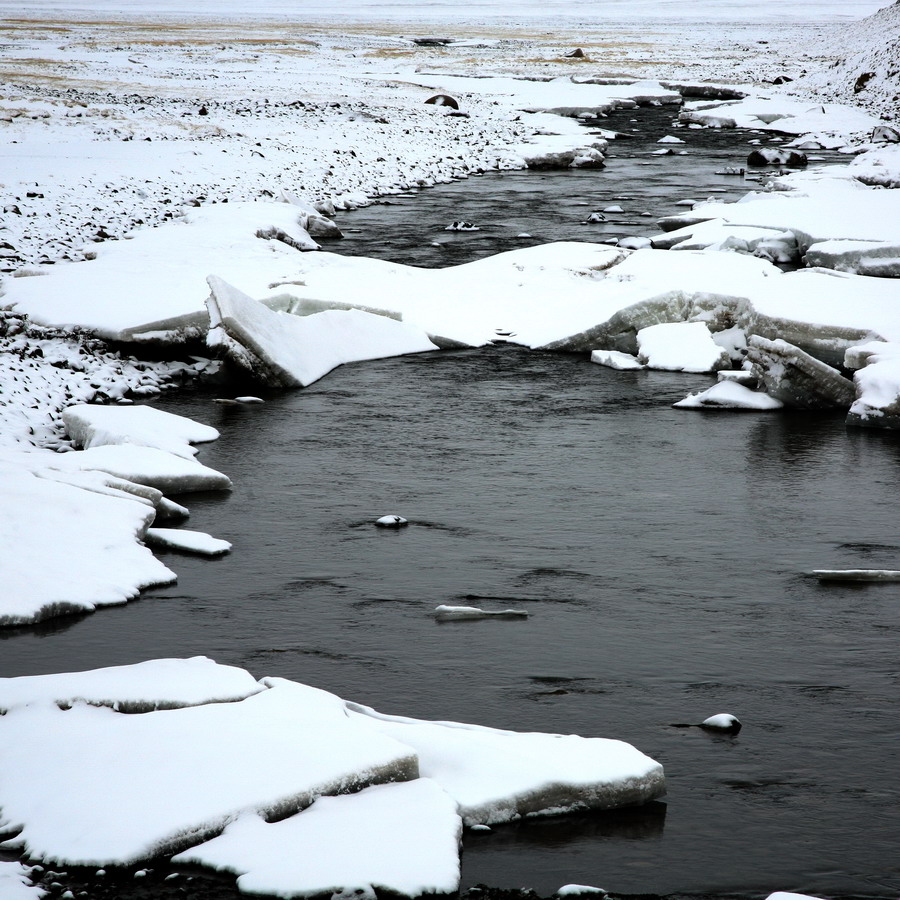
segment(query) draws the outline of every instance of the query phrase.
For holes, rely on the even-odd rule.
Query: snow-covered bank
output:
[[[255,682],[247,672],[200,659],[160,660],[106,670],[0,680],[0,830],[15,834],[4,846],[21,847],[30,859],[72,865],[125,865],[184,850],[175,861],[196,862],[241,874],[240,888],[288,897],[384,887],[405,896],[454,892],[459,886],[459,846],[462,824],[559,813],[568,809],[605,808],[651,800],[665,792],[662,767],[627,743],[572,735],[522,734],[455,723],[431,723],[383,715],[308,686],[274,677]],[[352,834],[352,860],[347,858],[348,834]]]

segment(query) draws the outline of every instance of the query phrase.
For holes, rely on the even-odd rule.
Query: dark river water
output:
[[[580,356],[538,353],[502,345],[477,351],[435,353],[342,367],[306,390],[264,393],[266,404],[234,407],[212,403],[225,387],[162,397],[157,406],[218,426],[223,437],[202,449],[200,459],[232,476],[232,494],[185,496],[191,527],[234,542],[233,553],[217,560],[161,552],[180,580],[125,606],[0,634],[1,675],[64,671],[200,653],[255,673],[295,678],[393,714],[625,739],[665,765],[668,797],[639,809],[523,822],[464,837],[463,886],[532,887],[544,895],[569,882],[599,885],[619,894],[731,894],[756,898],[780,888],[826,896],[895,898],[900,890],[898,758],[898,650],[900,585],[822,585],[805,574],[815,567],[900,567],[897,521],[900,448],[895,434],[846,429],[841,415],[708,413],[671,409],[671,403],[711,383],[704,375],[609,371]],[[432,611],[443,603],[528,609],[526,619],[437,623]],[[722,712],[737,714],[745,728],[733,738],[675,726]],[[377,529],[372,521],[385,513],[402,514],[411,524],[400,532]],[[359,211],[360,217],[393,214],[402,204]],[[545,203],[554,214],[561,202],[555,192]]]

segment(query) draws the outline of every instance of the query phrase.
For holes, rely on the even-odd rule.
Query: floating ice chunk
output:
[[[208,279],[212,292],[208,302],[211,326],[210,339],[224,346],[231,359],[261,381],[278,386],[293,387],[310,385],[340,364],[420,352],[437,349],[421,329],[386,317],[356,310],[331,310],[302,317],[273,312],[215,276]]]
[[[752,364],[752,372],[769,395],[782,402],[785,406],[808,409],[849,408],[855,396],[854,384],[842,376],[838,371],[783,340],[770,341],[755,334],[749,341],[747,358]]]
[[[261,398],[251,395],[245,395],[234,398],[237,403],[248,404],[263,404],[265,401]]]
[[[175,455],[160,449],[130,444],[117,444],[96,447],[86,450],[63,454],[53,461],[53,467],[64,471],[83,470],[99,470],[136,483],[150,486],[164,492],[177,494],[186,492],[210,490],[227,490],[231,488],[231,481],[227,476],[194,460]]]
[[[376,783],[418,777],[414,751],[348,717],[342,701],[332,694],[279,679],[266,679],[268,689],[234,703],[219,703],[132,715],[80,704],[65,712],[53,706],[19,706],[0,718],[0,827],[23,829],[15,840],[30,856],[72,865],[127,864],[186,847],[215,834],[243,811],[283,817],[306,807],[323,794],[351,791]]]
[[[512,732],[453,722],[432,722],[386,715],[353,703],[346,704],[354,720],[416,749],[422,776],[432,778],[457,801],[465,825],[501,823],[529,815],[551,814],[580,809],[603,809],[646,802],[664,794],[665,786],[662,766],[625,742],[572,735]]]
[[[271,825],[255,814],[246,814],[226,827],[222,835],[176,856],[175,863],[199,864],[238,874],[237,885],[244,892],[288,898],[329,894],[374,896],[376,891],[407,897],[456,893],[460,880],[459,845],[462,823],[453,800],[432,780],[421,778],[408,782],[373,786],[354,794],[320,798],[305,811]]]
[[[667,135],[657,141],[657,143],[674,144],[683,144],[686,142],[684,140],[674,136]]]
[[[760,411],[780,409],[784,404],[764,393],[756,392],[741,384],[736,383],[732,380],[719,382],[706,390],[689,396],[672,405],[679,408],[749,410]]]
[[[812,572],[820,581],[853,582],[895,582],[900,581],[900,570],[847,569],[839,570],[817,569]]]
[[[555,892],[553,896],[561,898],[578,897],[589,897],[597,898],[598,896],[605,897],[608,892],[601,888],[587,885],[575,884],[568,884],[562,886]]]
[[[725,713],[713,715],[700,723],[700,727],[705,729],[732,733],[736,733],[741,730],[742,726],[741,722],[734,716],[730,714]]]
[[[604,208],[602,212],[613,213],[620,213],[624,212],[623,208],[617,204],[613,205]]]
[[[92,611],[98,606],[123,603],[137,596],[143,587],[174,582],[176,575],[155,558],[139,539],[155,515],[153,504],[145,498],[109,487],[106,476],[101,489],[95,489],[97,478],[95,473],[66,473],[63,481],[37,476],[19,466],[0,464],[0,491],[3,497],[3,514],[0,518],[0,545],[3,549],[3,589],[0,593],[0,625],[19,625],[40,621],[53,615]],[[56,464],[61,457],[48,453],[47,458]],[[88,489],[78,486],[82,478]]]
[[[31,875],[32,869],[18,862],[0,860],[0,895],[6,900],[39,900],[46,895],[46,891],[38,886],[32,884]]]
[[[638,359],[649,368],[672,371],[709,372],[728,367],[731,363],[727,352],[715,343],[707,326],[701,322],[678,322],[655,325],[642,329],[636,334],[639,350]]]
[[[213,441],[219,437],[219,432],[213,427],[196,422],[188,418],[143,405],[125,406],[111,406],[91,404],[83,404],[68,407],[63,410],[63,419],[68,433],[77,446],[85,448],[128,443],[157,448],[179,456],[190,457],[196,454],[196,448],[190,447],[192,443]]]
[[[766,900],[818,900],[820,899],[809,895],[801,894],[793,892],[774,892],[767,897]]]
[[[594,350],[591,354],[591,362],[619,370],[623,370],[644,369],[645,367],[636,356],[619,351],[603,350]]]
[[[502,610],[484,610],[480,608],[464,606],[440,605],[434,609],[435,618],[439,621],[477,620],[491,617],[512,618],[528,618],[528,611],[510,609]]]
[[[446,231],[461,232],[468,232],[479,231],[480,227],[465,221],[459,220],[453,222],[445,228]]]
[[[376,526],[384,528],[400,528],[408,525],[408,520],[398,515],[389,514],[378,518],[375,522]]]
[[[0,711],[30,703],[54,703],[68,706],[80,701],[96,705],[113,706],[120,711],[139,712],[155,709],[183,707],[215,702],[231,702],[245,699],[265,688],[246,671],[237,667],[221,665],[206,657],[195,657],[188,659],[156,659],[135,664],[62,674],[0,678]]]
[[[160,528],[148,528],[144,538],[148,544],[208,556],[217,556],[222,555],[230,551],[232,546],[230,542],[214,538],[207,533],[184,529]]]

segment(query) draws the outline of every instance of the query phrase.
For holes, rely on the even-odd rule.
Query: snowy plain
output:
[[[243,36],[247,5],[158,0],[150,9],[114,0],[85,5],[38,0],[26,12],[5,4],[0,109],[3,216],[0,226],[4,298],[0,459],[4,508],[0,552],[7,583],[0,606],[0,624],[13,625],[135,598],[142,588],[177,577],[151,555],[152,526],[177,509],[163,493],[230,488],[228,477],[197,463],[192,443],[216,439],[213,431],[125,406],[84,407],[97,401],[135,400],[217,366],[204,356],[177,363],[147,362],[101,345],[94,337],[170,342],[207,333],[208,275],[222,279],[261,304],[233,334],[210,342],[250,368],[275,354],[249,324],[298,313],[288,329],[318,335],[294,383],[308,383],[343,361],[456,346],[482,346],[503,331],[529,347],[625,353],[662,368],[690,368],[697,348],[659,335],[734,328],[769,338],[784,337],[830,364],[859,370],[851,417],[867,425],[900,418],[900,231],[900,150],[868,142],[878,124],[897,124],[896,87],[884,46],[896,48],[897,8],[883,10],[869,26],[854,21],[879,9],[879,3],[717,4],[704,29],[684,3],[610,3],[601,20],[568,3],[471,6],[402,3],[304,7],[303,23],[287,4],[254,5],[255,35]],[[447,802],[454,789],[412,776],[412,755],[449,754],[422,774],[435,779],[459,766],[440,724],[416,723],[428,743],[358,740],[361,756],[333,766],[303,785],[281,777],[295,764],[289,734],[283,733],[283,765],[238,785],[231,774],[278,741],[264,727],[303,708],[334,710],[338,735],[374,716],[303,686],[238,681],[188,700],[168,682],[148,693],[119,674],[0,685],[0,706],[26,705],[0,721],[8,736],[0,807],[5,824],[18,827],[31,857],[93,863],[135,861],[227,829],[191,857],[242,874],[248,887],[291,897],[337,887],[333,869],[312,885],[295,872],[276,884],[270,862],[281,838],[255,814],[301,808],[327,783],[359,776],[413,777],[414,803],[435,830],[420,834],[429,868],[407,873],[408,859],[396,861],[388,875],[361,867],[354,884],[414,894],[454,888],[461,814],[538,790],[556,754],[540,755],[506,797]],[[316,245],[317,216],[484,171],[518,168],[562,151],[584,164],[596,159],[608,136],[589,137],[569,114],[645,102],[681,104],[678,84],[737,82],[750,101],[687,101],[693,126],[720,117],[847,151],[847,166],[786,176],[740,204],[704,203],[670,219],[651,250],[555,244],[437,272],[309,250]],[[138,742],[153,748],[142,761],[152,782],[165,767],[167,795],[128,793],[132,769],[119,773],[132,810],[116,821],[98,804],[91,845],[84,845],[57,797],[86,810],[100,784],[83,760]],[[242,744],[215,773],[224,792],[210,798],[166,765],[184,755],[185,737],[210,729],[232,728]],[[628,765],[612,770],[604,759],[573,802],[583,802],[587,783],[647,778],[645,798],[659,793],[661,770],[635,749]],[[326,848],[343,799],[299,815]],[[65,772],[46,807],[21,786],[38,779],[32,766]],[[156,711],[138,719],[92,705],[200,706]],[[461,98],[463,116],[423,101],[439,89]],[[0,887],[28,891],[22,870],[2,863]],[[346,330],[323,322],[376,321],[350,349]],[[66,762],[40,735],[64,736],[79,752]],[[706,371],[724,366],[723,349],[705,334]],[[457,45],[423,46],[414,39],[451,30]],[[816,268],[784,274],[781,252]],[[381,717],[386,733],[409,732],[413,722]],[[760,410],[778,404],[764,393],[739,401]],[[448,723],[455,738],[480,737],[477,728]],[[878,69],[858,93],[852,86],[876,62]],[[162,670],[191,661],[147,661]],[[261,719],[247,708],[278,707]],[[221,547],[208,535],[194,549]],[[376,802],[362,817],[385,815]],[[556,746],[559,736],[534,735]]]

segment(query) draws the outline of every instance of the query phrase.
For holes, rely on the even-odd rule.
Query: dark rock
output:
[[[447,106],[455,110],[459,110],[459,104],[457,100],[451,96],[446,94],[439,94],[431,97],[424,102],[427,104],[432,104],[438,106]]]
[[[786,166],[790,168],[805,168],[808,164],[807,156],[803,152],[786,148],[759,148],[754,150],[748,155],[747,162],[748,166],[762,166],[771,165]]]
[[[875,76],[875,72],[867,72],[861,74],[857,79],[853,87],[854,93],[858,93],[864,90],[869,81]]]
[[[565,54],[565,58],[576,58],[580,59],[585,58],[585,53],[581,48],[577,48],[572,51]]]

